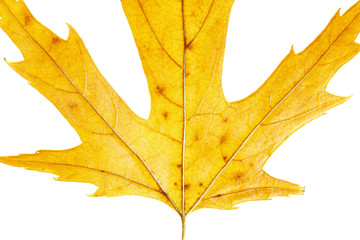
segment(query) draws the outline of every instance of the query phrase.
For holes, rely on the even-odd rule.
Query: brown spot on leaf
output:
[[[193,47],[194,42],[191,42],[187,47],[187,49],[191,50],[195,47]]]
[[[226,136],[222,136],[220,139],[220,143],[222,144],[226,142]]]
[[[71,110],[73,110],[79,107],[78,106],[76,103],[69,103],[68,106]]]
[[[204,184],[200,182],[199,185],[199,187],[202,187],[203,185]]]
[[[190,188],[190,184],[185,184],[184,187],[185,191],[186,190]]]
[[[158,93],[162,93],[164,90],[165,89],[157,85],[156,89]]]
[[[182,166],[181,164],[177,164],[177,168],[180,168],[181,170]]]
[[[228,118],[224,118],[223,122],[228,122]]]
[[[188,77],[190,74],[191,73],[187,71],[186,70],[185,77]]]
[[[195,141],[198,141],[199,140],[199,136],[196,134],[194,138]]]
[[[250,163],[249,166],[252,167],[255,165],[252,163]]]
[[[235,180],[238,181],[242,181],[242,180],[244,176],[244,174],[243,173],[239,173],[235,176]]]
[[[163,114],[164,118],[167,119],[169,114],[167,111],[164,111]]]
[[[24,20],[25,18],[24,23],[26,25],[30,24],[31,20],[31,16],[25,16]]]
[[[223,160],[226,161],[227,160],[227,156],[223,156]]]
[[[179,184],[176,182],[174,182],[174,185],[177,186]]]
[[[59,37],[53,37],[52,39],[52,43],[55,44],[59,43],[61,40]]]

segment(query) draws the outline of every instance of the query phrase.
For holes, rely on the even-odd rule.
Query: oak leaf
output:
[[[91,183],[99,187],[93,196],[105,196],[138,195],[160,200],[178,212],[184,222],[187,215],[200,208],[234,209],[238,203],[253,200],[264,200],[276,196],[298,195],[303,193],[303,187],[271,176],[263,170],[263,166],[274,151],[296,130],[348,99],[325,92],[330,79],[340,67],[356,55],[360,49],[354,41],[360,30],[360,3],[356,4],[341,17],[338,11],[323,32],[301,53],[290,52],[261,87],[251,95],[240,101],[227,102],[222,91],[221,78],[228,20],[233,0],[190,0],[186,1],[168,0],[149,1],[122,0],[122,4],[134,36],[148,82],[151,99],[151,112],[148,120],[137,116],[116,93],[97,69],[80,37],[70,25],[68,40],[61,39],[34,18],[22,0],[0,0],[0,25],[22,52],[24,60],[20,62],[8,62],[9,66],[25,78],[29,83],[54,104],[80,136],[82,144],[69,150],[55,151],[43,150],[36,153],[0,158],[0,162],[10,165],[59,175],[56,180]]]

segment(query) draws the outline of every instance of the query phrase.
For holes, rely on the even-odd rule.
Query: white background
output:
[[[328,91],[343,96],[354,95],[349,101],[301,129],[283,144],[270,159],[265,168],[271,175],[306,186],[305,195],[287,198],[276,198],[271,201],[263,201],[243,203],[235,211],[201,210],[188,217],[187,240],[216,239],[234,240],[287,239],[360,239],[359,149],[360,145],[360,55],[340,70],[329,84]],[[160,202],[139,197],[95,198],[86,197],[97,189],[89,184],[55,182],[50,174],[28,171],[0,164],[0,239],[9,240],[29,239],[44,240],[112,239],[131,240],[149,239],[164,240],[180,240],[181,231],[180,220],[176,213]],[[223,79],[224,90],[228,100],[236,100],[246,96],[263,83],[294,44],[295,51],[299,52],[319,34],[339,7],[346,10],[356,0],[236,0],[231,15]],[[82,37],[99,68],[114,88],[140,116],[148,117],[150,104],[146,81],[142,71],[140,60],[119,0],[96,1],[92,0],[26,0],[27,4],[38,19],[65,39],[68,31],[65,22],[71,23]],[[39,149],[62,149],[75,146],[81,142],[75,132],[50,103],[33,89],[3,62],[0,62],[0,155],[16,155],[20,153],[32,153]],[[0,58],[5,57],[11,61],[21,60],[21,54],[2,31],[0,37]]]

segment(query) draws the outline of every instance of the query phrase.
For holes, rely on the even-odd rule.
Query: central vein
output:
[[[181,171],[182,191],[182,218],[184,222],[185,216],[185,172],[184,174],[185,168],[185,148],[186,128],[186,124],[187,120],[186,113],[186,52],[187,48],[186,41],[185,22],[184,11],[184,0],[182,0],[182,17],[183,37],[183,124],[182,145],[182,161],[181,165],[182,165]]]

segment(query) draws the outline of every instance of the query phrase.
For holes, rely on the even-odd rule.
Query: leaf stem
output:
[[[186,225],[186,217],[185,216],[183,217],[182,215],[181,219],[182,223],[182,236],[181,240],[184,240],[185,239]]]

